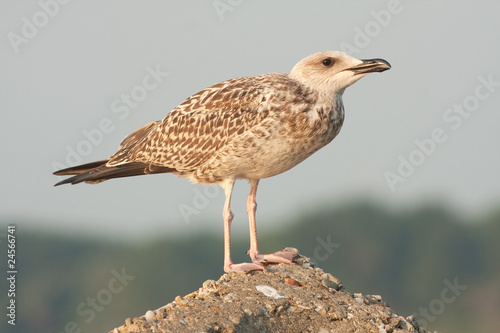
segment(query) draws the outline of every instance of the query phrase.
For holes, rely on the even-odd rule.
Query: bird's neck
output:
[[[315,109],[315,112],[312,113],[314,117],[312,118],[316,121],[319,121],[322,125],[322,130],[327,132],[334,128],[341,127],[344,119],[344,108],[341,94],[323,93],[318,93],[317,97],[317,101]]]
[[[342,96],[343,91],[340,93],[335,93],[333,97],[334,101],[332,106],[333,106],[330,112],[330,117],[332,122],[337,126],[342,126],[342,125],[344,118],[344,108]]]

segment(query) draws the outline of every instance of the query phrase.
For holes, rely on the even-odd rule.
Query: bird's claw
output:
[[[279,251],[272,254],[262,254],[258,253],[254,254],[249,253],[253,263],[264,265],[267,264],[278,264],[280,263],[291,264],[293,259],[299,255],[293,252],[285,251]]]
[[[265,269],[261,264],[255,263],[240,263],[238,264],[230,264],[224,267],[224,271],[227,273],[248,273],[254,271],[264,271]]]

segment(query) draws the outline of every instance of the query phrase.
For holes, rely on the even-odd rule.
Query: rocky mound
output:
[[[145,315],[133,319],[127,318],[124,325],[114,329],[109,333],[130,332],[152,333],[157,332],[314,332],[322,333],[333,332],[370,332],[379,333],[428,332],[418,327],[416,320],[412,316],[405,318],[395,313],[379,295],[367,295],[346,292],[338,279],[319,268],[315,268],[308,258],[300,256],[294,260],[295,265],[268,265],[266,271],[247,274],[224,274],[218,281],[210,280],[205,281],[200,289],[183,297],[177,296],[174,301],[154,311],[147,311]]]

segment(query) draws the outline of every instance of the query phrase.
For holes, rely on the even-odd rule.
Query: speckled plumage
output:
[[[190,178],[193,182],[210,183],[220,182],[229,177],[237,178],[262,179],[284,172],[299,163],[332,140],[339,132],[344,117],[341,96],[329,95],[312,90],[284,73],[275,73],[252,77],[246,77],[228,80],[207,88],[193,95],[168,114],[162,121],[150,124],[140,129],[132,143],[124,142],[120,150],[108,159],[107,166],[113,166],[134,162],[140,162],[156,167],[169,167],[176,174]]]
[[[225,189],[226,199],[223,213],[225,226],[225,251],[224,268],[226,272],[245,272],[263,269],[262,263],[289,263],[293,257],[290,253],[279,252],[267,255],[258,253],[255,219],[255,197],[259,180],[287,171],[333,140],[340,130],[344,120],[343,93],[346,88],[368,73],[385,71],[391,66],[383,59],[359,60],[337,51],[324,51],[308,56],[295,65],[290,73],[276,73],[232,79],[211,86],[191,96],[173,110],[162,120],[147,124],[124,138],[118,151],[108,159],[58,171],[55,175],[74,175],[56,184],[98,183],[113,178],[168,172],[188,178],[192,181],[207,184],[218,183]],[[249,253],[253,263],[233,264],[230,257],[230,227],[233,216],[229,206],[235,179],[250,179],[251,189],[247,204],[250,224],[251,244]]]

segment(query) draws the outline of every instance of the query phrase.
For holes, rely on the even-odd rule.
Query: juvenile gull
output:
[[[255,199],[259,179],[270,177],[287,171],[333,140],[340,130],[344,120],[343,91],[368,73],[385,71],[391,68],[390,64],[382,59],[359,60],[337,51],[326,51],[313,54],[299,61],[289,73],[276,73],[232,79],[211,86],[191,96],[173,110],[162,120],[147,124],[125,137],[116,153],[107,159],[57,171],[54,175],[74,175],[56,184],[98,183],[113,178],[160,173],[170,173],[190,179],[193,183],[218,184],[224,189],[226,198],[223,211],[224,227],[224,272],[246,272],[264,269],[263,265],[271,263],[290,263],[296,254],[284,251],[261,255],[258,250],[255,214],[257,205]],[[250,248],[248,252],[252,263],[232,264],[230,250],[230,230],[233,214],[230,208],[231,194],[236,179],[248,179],[252,187],[247,202],[250,230]]]

